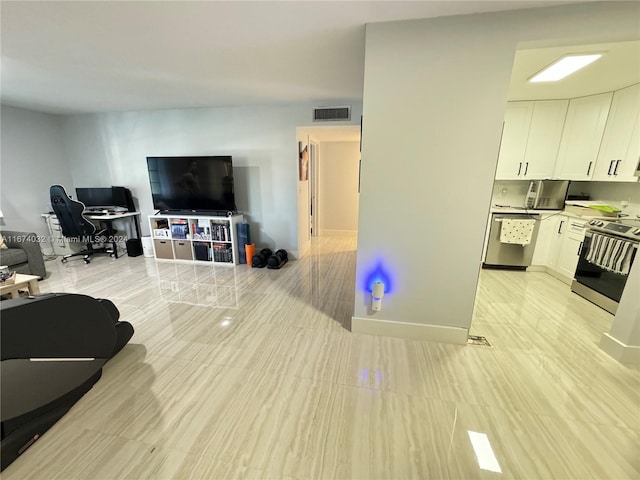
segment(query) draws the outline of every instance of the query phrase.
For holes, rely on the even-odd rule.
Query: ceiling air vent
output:
[[[350,121],[350,106],[341,106],[339,107],[319,107],[314,109],[314,114],[313,121]]]

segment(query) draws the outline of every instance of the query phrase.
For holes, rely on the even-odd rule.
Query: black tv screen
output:
[[[169,210],[213,212],[224,213],[236,211],[234,190],[232,156],[190,156],[188,157],[147,157],[147,163],[154,208],[163,211]]]

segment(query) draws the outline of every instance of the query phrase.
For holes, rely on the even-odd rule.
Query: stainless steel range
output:
[[[638,246],[640,242],[640,222],[636,223],[632,220],[610,221],[594,219],[589,222],[585,238],[580,250],[579,259],[571,289],[576,293],[580,295],[611,313],[615,314],[620,299],[626,283],[630,267],[637,256]]]

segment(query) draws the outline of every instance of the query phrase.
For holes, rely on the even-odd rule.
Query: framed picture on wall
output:
[[[309,158],[309,154],[308,145],[302,143],[304,142],[299,142],[299,181],[307,181],[308,179]]]

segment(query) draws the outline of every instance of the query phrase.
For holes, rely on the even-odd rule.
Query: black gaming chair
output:
[[[0,301],[0,413],[1,419],[0,470],[3,470],[36,441],[72,407],[100,378],[103,365],[123,348],[132,337],[134,330],[130,323],[119,320],[119,311],[111,301],[78,294],[59,294],[55,293]]]
[[[112,248],[104,247],[95,248],[92,244],[107,242],[107,236],[113,233],[106,229],[97,230],[96,226],[83,216],[85,205],[81,202],[71,199],[61,185],[52,185],[50,189],[51,206],[59,221],[63,236],[74,241],[80,241],[87,244],[87,248],[77,253],[65,255],[61,258],[62,263],[66,263],[68,258],[76,256],[83,256],[84,262],[88,265],[93,254],[100,253],[109,253],[112,257],[116,254]]]

